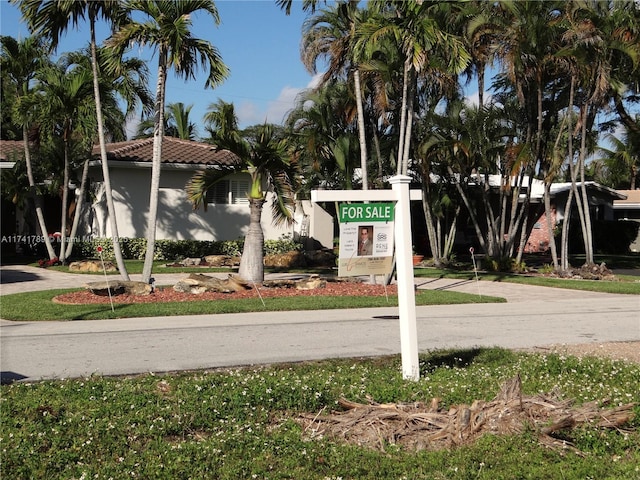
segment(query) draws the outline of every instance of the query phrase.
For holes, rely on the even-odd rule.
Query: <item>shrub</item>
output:
[[[241,256],[244,246],[244,238],[234,240],[218,241],[179,240],[156,240],[154,255],[154,259],[164,261],[188,258],[201,258],[207,255],[226,255],[234,257]],[[99,256],[97,249],[98,246],[102,247],[102,257],[113,261],[114,257],[113,245],[111,238],[94,238],[93,240],[77,242],[74,246],[74,256],[81,258],[95,258]],[[299,251],[303,250],[302,244],[293,240],[291,235],[283,235],[279,240],[265,240],[265,255],[280,254],[292,251]],[[146,238],[122,238],[120,242],[124,259],[144,259],[146,251]]]
[[[492,272],[514,272],[518,273],[526,271],[526,264],[523,262],[518,263],[514,259],[510,257],[494,258],[485,256],[482,261],[482,266],[484,270]]]

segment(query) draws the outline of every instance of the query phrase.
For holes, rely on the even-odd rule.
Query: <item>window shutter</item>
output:
[[[249,189],[249,184],[248,180],[232,180],[230,181],[231,203],[234,204],[248,204],[249,202],[247,197],[247,193]]]
[[[229,180],[222,180],[213,185],[207,192],[207,204],[229,204],[228,192],[228,188]]]

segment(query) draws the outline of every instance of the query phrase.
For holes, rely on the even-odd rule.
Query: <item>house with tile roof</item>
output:
[[[232,240],[245,236],[249,222],[249,205],[246,195],[251,179],[247,173],[235,173],[217,184],[214,190],[208,193],[208,209],[194,210],[187,197],[185,186],[194,173],[205,168],[229,168],[238,164],[239,158],[229,151],[217,149],[211,144],[169,137],[165,137],[163,143],[156,239]],[[151,169],[153,154],[153,138],[107,144],[107,154],[119,233],[122,238],[137,238],[145,236],[150,187]],[[273,195],[269,194],[262,219],[262,224],[266,239],[277,239],[284,235],[311,237],[330,247],[334,237],[325,235],[327,218],[309,202],[299,202],[295,213],[296,222],[293,226],[275,227],[269,214]],[[111,235],[103,186],[99,150],[96,145],[90,168],[91,185],[95,196],[90,212],[91,218],[87,218],[85,236],[107,237]]]
[[[249,185],[249,174],[232,174],[216,186],[215,190],[209,193],[207,210],[194,210],[186,195],[185,186],[194,173],[204,168],[230,168],[240,161],[231,151],[217,149],[210,144],[165,136],[163,143],[156,239],[233,240],[244,236],[249,225],[249,207],[246,195]],[[150,189],[151,169],[153,154],[153,138],[148,138],[107,144],[107,158],[120,238],[141,238],[145,236]],[[275,227],[269,214],[273,195],[268,195],[262,220],[265,239],[277,239],[286,234],[295,237],[313,238],[315,244],[332,248],[333,236],[332,219],[326,212],[307,201],[298,202],[295,214],[296,224],[288,227]],[[89,180],[81,224],[76,235],[86,238],[111,237],[102,172],[99,146],[95,146],[90,164]],[[4,166],[11,167],[11,154],[22,155],[22,142],[0,141],[0,153]]]

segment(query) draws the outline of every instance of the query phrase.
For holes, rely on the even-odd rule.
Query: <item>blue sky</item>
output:
[[[192,104],[191,119],[200,127],[198,133],[205,135],[201,126],[202,118],[210,104],[220,99],[234,104],[242,127],[265,122],[280,123],[294,104],[295,97],[302,90],[312,85],[313,77],[305,69],[300,60],[300,50],[301,28],[306,16],[302,11],[302,2],[296,1],[289,17],[275,5],[275,0],[217,0],[215,3],[221,17],[221,25],[215,27],[209,15],[200,14],[193,19],[192,36],[208,40],[217,48],[232,73],[221,86],[214,89],[204,89],[206,72],[199,70],[197,80],[187,82],[177,78],[173,72],[169,73],[167,84],[167,103],[182,102],[187,105]],[[0,0],[0,34],[24,39],[29,33],[17,7],[6,0]],[[81,23],[78,30],[69,30],[61,40],[57,53],[80,49],[89,44],[89,26]],[[155,93],[157,59],[151,50],[143,49],[131,53],[147,61],[150,74],[150,90]],[[105,27],[98,31],[98,42],[106,38],[108,32]]]

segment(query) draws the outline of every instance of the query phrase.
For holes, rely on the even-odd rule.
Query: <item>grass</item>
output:
[[[627,275],[618,275],[616,281],[598,280],[584,280],[566,279],[518,274],[477,272],[478,277],[481,281],[504,282],[577,290],[617,294],[640,294],[640,277]],[[415,268],[415,277],[461,279],[462,280],[475,280],[476,275],[473,271],[465,270],[453,270],[430,268]]]
[[[384,297],[315,296],[308,296],[264,299],[265,306],[258,297],[244,300],[197,301],[137,304],[115,304],[113,313],[109,304],[73,305],[65,305],[54,303],[51,299],[60,294],[78,290],[63,289],[5,295],[0,298],[0,317],[6,320],[27,321],[72,320],[85,320],[158,316],[221,314],[268,311],[322,310],[327,309],[358,308],[397,306],[397,296],[389,296],[389,301]],[[504,299],[487,296],[479,296],[460,292],[418,291],[416,297],[416,305],[430,305],[476,303],[489,303],[504,302]]]
[[[296,420],[300,413],[317,413],[336,409],[339,396],[366,403],[369,397],[379,402],[426,401],[438,396],[444,408],[478,399],[491,400],[502,382],[520,373],[524,395],[556,390],[565,398],[575,398],[578,403],[611,398],[613,406],[639,400],[640,367],[636,364],[600,359],[517,353],[499,349],[430,352],[421,356],[421,381],[408,383],[401,378],[400,358],[350,359],[216,371],[201,371],[159,376],[149,374],[124,378],[94,377],[83,379],[14,384],[2,387],[0,437],[2,479],[177,478],[334,480],[341,479],[423,479],[446,480],[555,479],[575,480],[594,479],[640,479],[640,408],[635,409],[636,417],[625,431],[599,431],[584,427],[563,435],[586,455],[554,451],[538,445],[534,430],[515,436],[486,436],[475,444],[444,451],[409,452],[391,444],[384,445],[384,451],[374,451],[325,437],[309,441]]]

